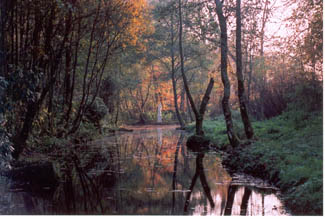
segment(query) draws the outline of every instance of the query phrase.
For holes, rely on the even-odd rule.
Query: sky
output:
[[[295,5],[288,6],[285,4],[285,0],[275,0],[275,5],[274,5],[276,9],[273,14],[269,21],[266,25],[266,34],[269,39],[272,38],[285,38],[291,35],[292,31],[290,28],[286,27],[286,26],[289,22],[284,20],[287,19],[292,14],[293,10],[295,7]],[[270,40],[269,42],[265,42],[265,47],[271,47],[272,41]]]
[[[287,22],[284,20],[290,16],[294,7],[294,6],[289,7],[285,6],[284,1],[282,0],[276,0],[275,7],[277,8],[274,13],[274,14],[271,18],[267,26],[267,31],[269,35],[285,37],[286,36],[290,33],[290,29],[289,31],[285,26]]]

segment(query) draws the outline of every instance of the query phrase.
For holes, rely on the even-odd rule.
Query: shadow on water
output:
[[[100,191],[101,187],[98,182],[105,176],[101,175],[94,177],[90,177],[86,171],[80,166],[81,162],[77,155],[73,154],[71,158],[71,164],[64,169],[64,182],[60,184],[56,192],[54,199],[55,203],[53,207],[54,207],[54,211],[60,214],[89,214],[104,213],[104,211],[102,203],[102,199]]]
[[[281,215],[286,213],[281,211],[282,205],[275,192],[272,188],[267,188],[262,184],[257,185],[246,177],[230,176],[222,166],[221,161],[215,152],[195,153],[188,151],[185,144],[186,136],[185,132],[177,130],[173,127],[137,129],[132,133],[117,134],[98,140],[92,144],[74,151],[59,159],[56,169],[60,177],[60,184],[54,192],[50,193],[45,191],[45,195],[33,194],[23,190],[11,190],[6,183],[0,183],[0,191],[3,195],[0,199],[0,214],[81,214],[138,215]]]

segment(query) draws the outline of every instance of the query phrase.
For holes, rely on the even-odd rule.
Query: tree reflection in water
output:
[[[245,187],[244,195],[243,196],[241,205],[240,210],[240,215],[246,216],[245,215],[247,214],[248,202],[250,197],[252,193],[252,191],[249,187]]]
[[[184,209],[184,213],[187,213],[188,211],[188,207],[190,202],[190,198],[194,187],[198,177],[200,177],[201,184],[206,195],[209,201],[212,208],[216,207],[215,206],[213,199],[211,195],[211,191],[209,186],[207,182],[203,167],[203,159],[205,154],[203,153],[198,153],[196,159],[196,170],[195,175],[194,175],[188,192],[187,192],[185,204]]]
[[[102,202],[101,192],[99,190],[101,189],[100,184],[96,181],[102,180],[103,174],[96,177],[90,177],[81,165],[80,159],[76,154],[72,154],[70,160],[64,164],[65,166],[63,170],[62,176],[64,181],[60,184],[54,195],[54,203],[55,201],[54,210],[55,212],[63,214],[78,214],[82,213],[87,214],[93,214],[104,213]]]
[[[183,141],[184,137],[184,133],[181,133],[181,134],[177,143],[176,148],[174,162],[173,180],[172,183],[172,191],[174,191],[176,190],[177,178],[177,171],[178,157],[179,151]],[[173,192],[172,195],[172,214],[175,214],[175,192]]]
[[[232,209],[234,202],[235,195],[238,189],[238,186],[236,185],[230,185],[228,189],[228,192],[226,205],[224,215],[231,215]]]

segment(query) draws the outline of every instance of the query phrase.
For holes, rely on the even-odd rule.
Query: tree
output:
[[[171,53],[172,77],[173,92],[174,96],[174,102],[176,115],[182,129],[186,126],[185,125],[182,117],[179,111],[177,100],[176,79],[175,81],[175,63],[174,46],[174,15],[172,11],[171,16],[171,25],[170,29],[171,33],[171,48],[170,46]]]
[[[153,10],[155,30],[154,34],[150,37],[148,49],[150,56],[155,58],[160,63],[159,68],[162,71],[169,72],[165,75],[166,77],[159,78],[164,81],[169,81],[171,90],[173,95],[173,117],[178,120],[178,113],[180,116],[184,123],[186,116],[184,113],[186,111],[190,116],[191,108],[190,104],[186,103],[188,98],[185,94],[184,86],[180,69],[181,67],[179,49],[177,39],[179,39],[179,26],[177,20],[179,20],[178,13],[177,1],[171,0],[173,1],[157,1]],[[188,84],[191,88],[191,92],[194,102],[198,105],[205,89],[204,85],[207,80],[206,74],[211,74],[212,68],[212,56],[204,43],[193,36],[191,32],[183,32],[182,42],[184,49],[183,53],[184,69],[185,74],[188,78]],[[182,6],[185,11],[182,19],[187,20],[191,10],[186,4]]]
[[[230,84],[227,73],[227,54],[228,50],[227,41],[227,28],[226,19],[223,14],[223,4],[224,3],[219,0],[215,0],[216,7],[216,11],[218,16],[221,33],[220,41],[221,45],[221,74],[222,80],[224,87],[224,95],[222,101],[223,112],[224,114],[227,130],[227,135],[230,143],[233,147],[237,147],[239,143],[238,137],[234,131],[231,113],[229,105],[230,89]]]
[[[210,94],[212,90],[214,82],[213,78],[210,78],[210,80],[207,88],[201,103],[199,111],[198,111],[196,107],[189,88],[187,78],[185,74],[184,65],[184,59],[182,41],[183,26],[182,21],[182,5],[181,0],[179,0],[179,5],[178,3],[179,11],[179,48],[181,67],[181,72],[183,80],[185,90],[189,100],[192,110],[194,113],[196,120],[196,135],[202,136],[204,135],[203,128],[203,122],[204,114],[206,110],[206,107],[210,98]]]
[[[241,0],[237,0],[236,15],[236,69],[238,84],[238,97],[240,105],[240,109],[241,115],[245,130],[246,135],[249,140],[254,136],[253,129],[250,122],[246,105],[246,97],[245,92],[244,81],[242,71],[242,60],[241,39]]]

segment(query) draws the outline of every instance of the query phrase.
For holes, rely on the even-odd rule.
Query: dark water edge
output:
[[[288,215],[279,197],[280,193],[277,189],[260,180],[241,175],[234,175],[230,176],[222,166],[220,157],[213,151],[202,155],[188,151],[185,145],[186,135],[183,131],[175,130],[174,126],[150,127],[136,129],[131,133],[122,133],[100,139],[64,159],[59,163],[55,164],[55,168],[60,177],[60,183],[54,191],[44,188],[37,192],[15,186],[6,178],[0,177],[0,215],[135,215]]]

